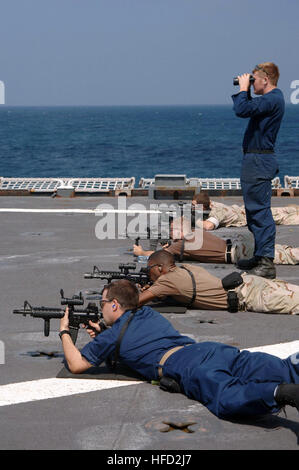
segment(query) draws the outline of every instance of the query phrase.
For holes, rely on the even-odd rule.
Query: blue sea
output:
[[[248,121],[235,116],[231,106],[197,106],[149,106],[95,107],[0,107],[0,176],[13,177],[135,177],[137,184],[141,177],[152,178],[157,174],[184,174],[188,177],[208,178],[225,177],[240,177],[241,148],[244,131]],[[284,175],[299,176],[299,106],[288,105],[278,137],[276,148],[280,166],[280,177],[282,181]]]

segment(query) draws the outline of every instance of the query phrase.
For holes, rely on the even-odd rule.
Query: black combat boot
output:
[[[246,270],[252,269],[258,265],[259,257],[255,256],[251,257],[253,258],[247,259],[241,259],[237,262],[237,266],[239,269]]]
[[[274,279],[276,276],[276,270],[272,258],[264,257],[259,257],[258,263],[257,266],[248,271],[247,270],[247,274],[255,275],[263,277],[270,279]]]
[[[275,395],[274,397],[276,401],[280,406],[284,407],[285,405],[289,405],[293,407],[296,407],[299,412],[299,384],[280,384],[276,389]]]

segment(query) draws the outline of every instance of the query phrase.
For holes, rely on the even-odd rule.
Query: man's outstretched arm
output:
[[[153,300],[156,298],[148,289],[139,294],[139,306],[140,306],[144,305]]]

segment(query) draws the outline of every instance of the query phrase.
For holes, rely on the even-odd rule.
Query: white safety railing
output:
[[[46,192],[51,191],[55,191],[63,182],[63,180],[59,178],[55,179],[56,178],[8,178],[2,177],[0,181],[0,190],[22,190]]]
[[[241,189],[240,179],[236,178],[204,178],[199,180],[199,185],[201,190],[236,190]]]
[[[51,178],[10,178],[0,177],[0,190],[12,190],[16,191],[19,190],[37,192],[53,192],[65,188],[72,189],[76,192],[100,192],[119,191],[123,190],[128,192],[135,187],[135,177],[125,178],[67,178],[63,177]],[[241,189],[241,183],[239,178],[186,178],[186,182],[185,187],[196,187],[200,190],[237,190]],[[299,188],[299,177],[284,176],[284,188]],[[155,185],[155,178],[140,178],[138,187],[142,189],[153,189]],[[280,179],[277,177],[272,180],[272,189],[281,188]]]
[[[102,192],[106,192],[112,190],[130,189],[134,189],[135,183],[135,177],[129,178],[84,178],[72,179],[68,180],[68,185],[72,185],[76,191],[85,192],[83,191]]]
[[[154,184],[155,180],[152,178],[141,178],[139,181],[139,188],[146,189],[147,189],[152,185]]]
[[[286,188],[290,188],[299,189],[299,176],[291,176],[285,175],[284,180],[284,187]]]
[[[273,189],[277,188],[281,188],[280,178],[279,177],[275,177],[272,181],[272,187]]]
[[[111,190],[129,190],[134,188],[135,184],[135,177],[127,178],[6,178],[2,177],[0,180],[0,190],[23,190],[39,192],[50,192],[55,191],[61,188],[66,188],[74,189],[74,191],[85,192],[107,192]]]

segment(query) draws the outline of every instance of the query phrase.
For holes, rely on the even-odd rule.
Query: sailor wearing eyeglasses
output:
[[[70,371],[75,374],[83,373],[94,366],[98,366],[104,361],[115,362],[117,357],[119,362],[142,375],[148,381],[159,380],[161,388],[174,392],[180,391],[190,398],[198,400],[217,416],[224,418],[237,415],[247,416],[278,412],[282,406],[289,405],[299,409],[299,362],[293,360],[293,356],[283,359],[260,352],[241,351],[235,347],[221,343],[208,341],[196,343],[192,338],[180,334],[167,319],[149,306],[138,307],[139,295],[137,287],[126,279],[112,282],[104,288],[102,301],[103,315],[108,327],[103,333],[97,324],[90,322],[99,332],[95,335],[94,330],[86,329],[92,338],[79,352],[68,333],[69,324],[68,313],[60,320],[61,338],[66,362]],[[152,263],[151,274],[162,265]]]

